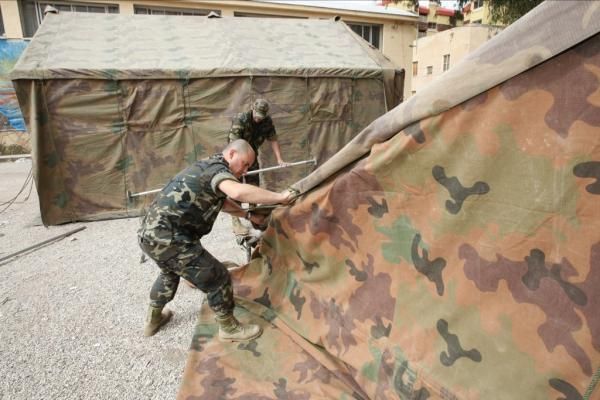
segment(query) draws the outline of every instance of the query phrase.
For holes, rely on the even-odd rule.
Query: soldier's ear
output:
[[[223,154],[226,160],[229,162],[232,160],[233,150],[232,148],[228,148],[230,149],[226,149]]]

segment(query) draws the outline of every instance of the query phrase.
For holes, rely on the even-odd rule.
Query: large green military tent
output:
[[[66,13],[48,15],[11,75],[31,138],[35,181],[39,195],[42,220],[46,224],[136,215],[145,200],[128,201],[127,190],[133,193],[160,187],[183,166],[223,148],[233,115],[249,108],[254,98],[263,97],[271,103],[271,112],[286,160],[293,161],[316,158],[319,163],[331,156],[373,120],[401,101],[404,71],[396,71],[393,64],[339,21],[282,19],[99,15]],[[271,174],[264,179],[271,189],[281,189],[310,172],[308,167]],[[270,152],[266,150],[263,165],[271,165]]]
[[[205,304],[195,329],[179,399],[313,399],[494,400],[600,400],[600,77],[600,1],[547,1],[499,34],[416,95],[378,119],[309,176],[293,186],[303,193],[293,205],[276,210],[253,261],[235,272],[236,313],[241,321],[261,324],[264,335],[246,344],[218,342],[213,314]]]

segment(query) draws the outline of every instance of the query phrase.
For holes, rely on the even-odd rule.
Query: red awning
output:
[[[443,8],[437,8],[436,13],[436,15],[447,16],[449,16],[450,17],[455,15],[455,10],[451,9]]]

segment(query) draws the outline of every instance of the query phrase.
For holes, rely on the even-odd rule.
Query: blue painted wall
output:
[[[30,41],[15,39],[0,39],[0,131],[21,131],[25,132],[26,129],[13,86],[11,82],[8,78],[8,74],[12,69],[23,51],[27,46]]]

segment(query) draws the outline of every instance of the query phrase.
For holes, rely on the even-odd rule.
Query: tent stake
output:
[[[38,248],[48,243],[62,239],[80,231],[84,230],[87,226],[83,226],[67,232],[57,236],[38,243],[16,252],[0,258],[0,264],[4,261],[17,256],[30,250]]]

